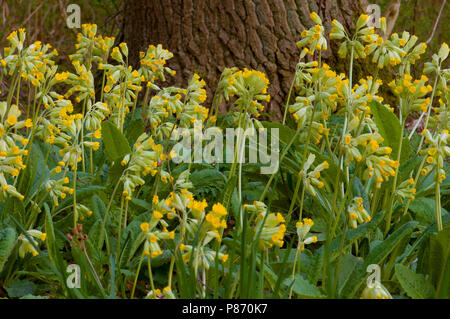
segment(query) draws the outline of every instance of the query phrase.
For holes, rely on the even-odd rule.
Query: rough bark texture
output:
[[[144,51],[149,44],[160,44],[175,54],[167,65],[178,71],[173,84],[184,86],[195,70],[206,82],[210,99],[221,72],[226,67],[252,68],[265,72],[270,80],[270,93],[273,97],[268,110],[278,113],[279,107],[284,103],[300,53],[295,44],[300,38],[301,31],[314,25],[308,15],[315,10],[323,19],[327,33],[331,28],[331,21],[335,18],[351,29],[356,16],[363,12],[367,5],[367,0],[126,0],[124,28],[125,41],[130,47],[131,61],[137,65],[139,51]],[[339,66],[338,71],[344,71],[345,63],[336,63],[336,47],[332,44],[328,51],[323,52],[327,64]]]

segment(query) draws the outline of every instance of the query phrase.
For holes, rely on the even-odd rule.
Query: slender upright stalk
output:
[[[397,165],[395,172],[394,180],[393,180],[391,192],[391,197],[387,212],[385,235],[389,232],[392,217],[392,213],[395,197],[396,190],[399,171],[399,166],[401,165]],[[404,129],[405,119],[402,120],[400,139],[399,142],[399,147],[397,156],[396,160],[398,164],[399,163],[401,155],[402,146],[403,138],[403,133]]]
[[[76,197],[76,191],[77,173],[77,166],[75,163],[75,166],[73,174],[73,205],[74,223],[74,227],[76,227],[77,221],[77,214]]]
[[[131,295],[131,299],[135,298],[134,297],[135,290],[138,278],[142,264],[142,262],[144,258],[144,252],[142,252],[141,256],[136,273],[134,281]]]
[[[435,182],[435,209],[437,228],[439,232],[443,229],[442,218],[441,208],[440,187],[439,163],[436,163]]]

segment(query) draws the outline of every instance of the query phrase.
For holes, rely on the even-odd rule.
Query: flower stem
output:
[[[394,205],[395,195],[399,171],[399,166],[401,165],[397,165],[391,191],[391,197],[390,202],[388,208],[388,212],[386,222],[385,235],[387,235],[388,231],[389,231],[392,217],[393,203]],[[405,119],[402,120],[400,139],[399,142],[399,147],[397,157],[396,159],[397,163],[399,163],[401,157],[402,146],[403,138],[403,131],[404,129]]]
[[[144,258],[144,252],[143,252],[140,259],[136,273],[135,278],[133,285],[131,296],[131,299],[135,298],[134,297],[135,290],[139,274],[142,264],[142,262]]]

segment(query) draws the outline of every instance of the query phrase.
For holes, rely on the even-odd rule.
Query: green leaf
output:
[[[8,293],[8,296],[12,298],[16,298],[34,294],[35,290],[36,290],[36,286],[33,282],[25,280],[24,281],[20,280],[15,280],[10,283],[10,285],[6,289]]]
[[[347,230],[345,238],[344,247],[346,247],[351,244],[355,241],[362,238],[368,234],[375,231],[380,224],[383,220],[385,214],[384,210],[375,214],[372,219],[369,223],[364,223],[355,229],[351,229]],[[332,254],[333,259],[336,257],[341,244],[342,234],[340,234],[331,242],[331,251],[336,253]]]
[[[0,274],[1,272],[3,267],[14,247],[17,236],[15,229],[8,227],[8,228],[0,230]]]
[[[375,264],[379,264],[402,240],[404,238],[410,234],[416,227],[419,223],[415,221],[411,221],[402,225],[383,241],[371,250],[365,261],[365,265]]]
[[[434,297],[434,288],[431,283],[427,281],[424,275],[415,273],[414,271],[405,266],[401,264],[397,264],[395,267],[395,272],[396,276],[400,283],[403,289],[404,289],[408,296],[414,299],[426,299]]]
[[[392,151],[391,158],[396,159],[400,150],[400,140],[401,134],[403,129],[399,120],[394,113],[390,111],[384,106],[378,102],[373,101],[369,103],[371,111],[373,115],[373,119],[377,127],[380,134],[384,139],[383,145],[391,147]],[[409,140],[404,138],[402,142],[403,146],[401,152],[400,162],[403,163],[408,159],[411,152],[411,147],[409,143]]]
[[[94,194],[91,198],[91,206],[93,213],[97,220],[98,219],[103,219],[103,218],[106,213],[106,207],[104,203],[101,198],[97,195]]]
[[[357,264],[354,274],[347,282],[343,288],[342,294],[347,297],[351,297],[355,294],[362,283],[366,273],[367,266],[371,264],[380,264],[399,243],[415,229],[419,222],[412,221],[402,225],[383,241],[382,241],[374,247],[373,247],[368,255],[365,260],[364,264]],[[359,228],[363,226],[357,227]]]
[[[152,206],[152,204],[144,200],[139,199],[135,198],[132,198],[131,202],[136,205],[146,210],[151,210]]]
[[[45,206],[45,228],[47,236],[47,245],[49,257],[50,261],[58,268],[58,257],[58,252],[56,246],[56,239],[54,230],[52,217],[50,211],[50,210],[46,204]]]
[[[319,288],[314,285],[307,280],[303,278],[300,274],[297,274],[294,278],[293,284],[291,279],[289,278],[284,281],[284,284],[289,287],[292,284],[292,290],[301,297],[304,298],[311,298],[309,299],[318,298],[323,298],[324,296]]]
[[[430,198],[420,197],[412,201],[411,202],[409,208],[415,215],[415,219],[423,225],[427,226],[431,224],[435,221],[435,200]],[[442,215],[449,213],[442,207]]]
[[[289,144],[289,143],[295,135],[296,131],[287,126],[277,122],[270,122],[262,121],[261,124],[266,128],[278,128],[279,130],[279,138],[281,142],[285,144]]]
[[[368,223],[364,223],[355,229],[348,229],[345,235],[344,248],[351,244],[355,241],[361,238],[372,232],[374,232],[382,221],[386,211],[380,211],[374,215],[372,220]],[[315,283],[318,281],[322,271],[323,264],[324,246],[315,251],[312,260],[312,264],[309,270],[308,275],[309,280]],[[331,261],[335,260],[340,252],[340,247],[343,233],[341,233],[331,242],[329,251],[331,252],[330,262]],[[356,282],[352,280],[358,277],[354,276],[348,280],[348,285],[354,284],[355,286]]]
[[[310,281],[315,284],[319,279],[322,274],[322,271],[324,259],[324,246],[321,247],[321,248],[314,252],[314,254],[312,258],[312,264],[309,271],[308,276],[307,276]]]
[[[445,228],[436,235],[432,235],[430,239],[430,272],[431,278],[436,288],[436,298],[443,298],[447,299],[450,298],[450,227],[447,228]]]
[[[30,190],[36,182],[36,174],[38,178],[41,176],[42,168],[45,158],[42,153],[41,149],[37,144],[33,143],[31,147],[30,153],[30,157],[27,163],[25,170],[22,174],[21,179],[23,179],[20,189],[18,191],[27,199]],[[35,173],[40,170],[39,174]]]
[[[139,118],[134,120],[130,122],[126,128],[125,127],[124,133],[129,143],[129,145],[134,145],[138,137],[143,133],[144,133],[144,124],[143,120]]]
[[[194,194],[200,198],[205,198],[208,202],[216,200],[222,193],[226,183],[227,177],[217,169],[202,169],[194,171],[191,175],[190,180],[194,186],[193,190]]]
[[[358,177],[355,177],[354,181],[352,186],[353,192],[354,197],[361,197],[363,200],[363,205],[366,210],[370,213],[370,204],[369,197],[366,190],[365,191],[364,185],[363,185]]]
[[[21,200],[16,197],[9,196],[3,208],[2,207],[2,212],[8,212],[8,215],[13,216],[18,219],[22,221],[26,215],[25,210],[24,201]],[[0,218],[5,218],[7,214],[5,213],[4,213],[0,215]]]
[[[227,210],[228,208],[229,210],[231,203],[231,201],[233,193],[237,180],[237,175],[234,175],[228,180],[226,185],[225,185],[221,201]],[[240,202],[239,205],[241,204]]]
[[[102,135],[105,148],[110,158],[114,161],[122,158],[131,152],[131,149],[127,139],[117,128],[112,122],[108,121],[104,121],[102,124]]]
[[[111,266],[110,275],[110,279],[109,283],[110,287],[109,298],[114,298],[115,296],[115,288],[116,290],[115,281],[115,275],[116,271],[115,266],[114,259],[112,255],[110,255],[110,262]]]
[[[400,158],[400,163],[406,163],[409,158],[411,154],[412,150],[410,140],[406,137],[404,137],[402,143],[402,148]]]
[[[354,256],[350,254],[345,254],[347,255],[342,256],[340,260],[340,266],[338,276],[338,291],[340,292],[347,282],[354,274],[355,269],[357,269],[358,264],[362,264],[363,262],[362,258],[359,258]]]

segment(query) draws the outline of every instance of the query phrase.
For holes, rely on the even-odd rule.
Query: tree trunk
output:
[[[168,66],[176,70],[177,74],[173,84],[184,86],[195,71],[206,81],[210,101],[221,72],[226,67],[252,68],[266,73],[270,81],[269,93],[272,97],[268,110],[277,113],[283,107],[300,53],[295,44],[300,38],[301,31],[312,26],[309,14],[314,11],[322,17],[327,33],[331,28],[331,20],[336,19],[348,28],[352,27],[356,17],[366,9],[367,0],[126,0],[125,5],[124,37],[130,49],[130,60],[136,67],[139,57],[139,51],[145,51],[148,44],[162,44],[164,48],[174,53],[174,57],[168,62]],[[344,71],[345,65],[342,60],[337,63],[336,48],[332,43],[330,49],[324,52],[324,58],[328,64],[336,66],[338,71]]]

